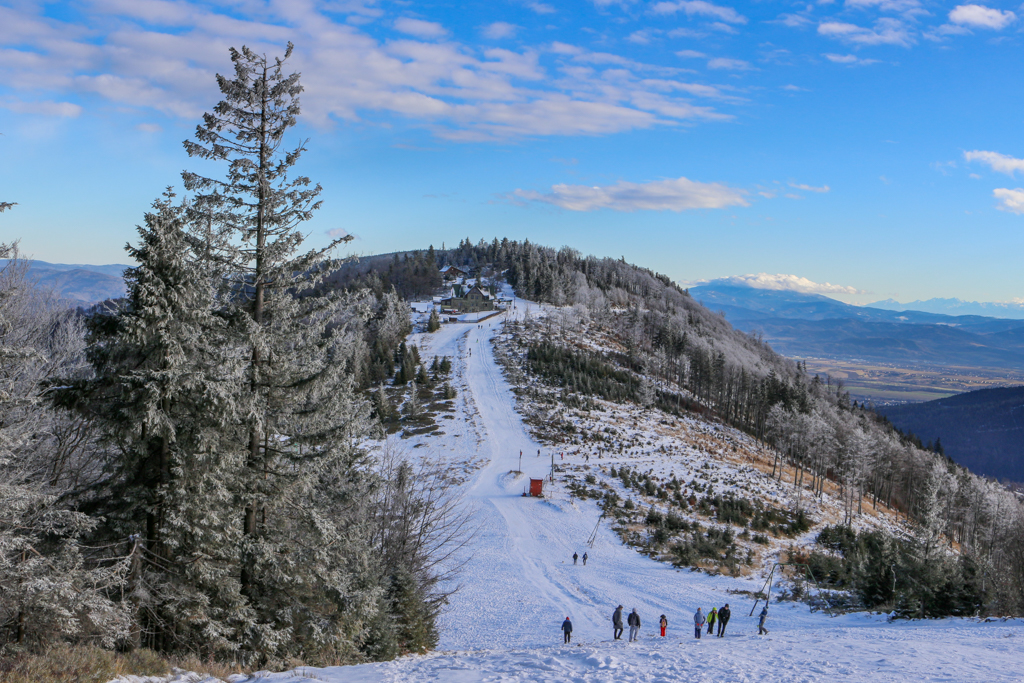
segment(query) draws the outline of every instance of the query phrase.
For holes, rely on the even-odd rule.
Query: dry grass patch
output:
[[[0,657],[0,683],[105,683],[122,676],[163,676],[171,674],[174,669],[197,672],[225,680],[230,675],[243,672],[239,665],[199,659],[193,656],[178,656],[167,658],[151,650],[141,649],[126,653],[119,653],[93,646],[58,644],[41,653],[21,652]]]

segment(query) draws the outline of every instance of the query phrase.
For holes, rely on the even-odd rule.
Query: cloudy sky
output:
[[[325,207],[307,229],[316,244],[338,229],[357,235],[354,250],[366,254],[504,236],[628,259],[686,282],[760,272],[808,291],[815,287],[851,302],[943,296],[1003,302],[1024,296],[1024,89],[1020,75],[1024,6],[1010,2],[966,4],[928,0],[837,0],[722,3],[705,0],[498,0],[455,2],[317,0],[196,2],[156,0],[0,1],[0,200],[19,203],[0,218],[0,239],[21,238],[24,251],[42,260],[82,263],[125,262],[124,247],[151,201],[185,169],[205,170],[186,156],[181,143],[219,98],[214,74],[230,72],[228,47],[245,45],[274,56],[294,41],[292,67],[303,74],[303,115],[293,141],[311,139],[300,169],[324,186]]]

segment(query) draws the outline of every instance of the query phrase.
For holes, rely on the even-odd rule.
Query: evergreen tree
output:
[[[440,319],[438,315],[437,310],[432,308],[429,318],[427,326],[427,331],[433,333],[440,329],[441,325]]]
[[[234,493],[228,486],[242,462],[227,437],[237,419],[232,410],[242,364],[225,352],[225,321],[213,313],[214,296],[212,274],[196,253],[184,227],[185,207],[172,205],[174,195],[168,190],[139,229],[139,245],[125,248],[139,264],[126,272],[126,305],[111,313],[91,319],[90,359],[96,377],[65,396],[100,424],[116,455],[95,505],[108,521],[104,531],[115,538],[140,537],[139,557],[130,577],[136,622],[135,643],[162,650],[177,649],[213,653],[233,650],[251,614],[240,596],[234,564],[223,561],[235,553],[240,541],[231,503]]]
[[[349,305],[343,295],[317,287],[330,268],[329,253],[345,237],[322,249],[299,253],[305,235],[298,229],[319,207],[320,187],[305,177],[288,175],[305,149],[305,141],[289,152],[281,149],[285,133],[295,124],[302,90],[297,72],[286,76],[283,66],[293,50],[290,43],[284,57],[271,60],[246,48],[231,51],[235,77],[216,77],[224,98],[185,144],[188,154],[207,161],[228,161],[225,180],[183,172],[186,187],[196,192],[193,215],[208,222],[206,230],[196,234],[207,242],[210,258],[221,265],[221,312],[233,347],[239,350],[244,367],[237,394],[232,397],[239,419],[234,447],[244,463],[230,483],[236,499],[242,536],[240,547],[240,589],[256,616],[247,626],[245,648],[258,662],[301,655],[308,659],[352,657],[367,619],[373,618],[375,596],[367,551],[345,525],[353,522],[350,502],[360,486],[359,468],[364,457],[357,444],[370,427],[368,405],[355,396],[352,377],[345,372],[356,347],[356,330],[338,321],[355,321],[344,313]]]

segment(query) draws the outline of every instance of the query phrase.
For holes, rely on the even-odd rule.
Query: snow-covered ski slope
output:
[[[433,335],[414,335],[424,359],[447,354],[453,360],[460,415],[442,422],[445,435],[402,440],[411,457],[439,457],[464,466],[466,503],[472,509],[477,530],[460,583],[440,623],[441,639],[438,652],[384,663],[267,674],[259,680],[346,683],[394,682],[573,681],[625,683],[639,681],[1024,681],[1024,629],[1019,621],[980,623],[968,620],[889,623],[882,616],[859,614],[830,618],[801,604],[785,603],[772,605],[768,636],[757,636],[750,599],[729,590],[758,590],[764,578],[739,579],[675,569],[641,555],[622,544],[606,522],[601,524],[592,548],[585,543],[598,524],[599,509],[594,501],[571,501],[564,490],[545,481],[545,499],[521,497],[528,478],[548,475],[552,451],[534,441],[516,411],[514,397],[493,355],[489,338],[500,328],[501,316],[479,324],[449,324]],[[706,610],[730,602],[733,614],[726,637],[694,640],[692,614],[699,605]],[[640,642],[613,641],[610,618],[617,604],[637,609],[644,622]],[[574,623],[573,644],[563,645],[559,625],[567,615]],[[656,635],[659,615],[669,617],[669,638]],[[572,563],[573,552],[590,554],[587,566]],[[509,473],[518,468],[521,449],[523,477]]]

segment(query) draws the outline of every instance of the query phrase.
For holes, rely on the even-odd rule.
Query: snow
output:
[[[544,499],[521,496],[529,478],[547,477],[555,450],[536,441],[517,411],[515,398],[492,352],[491,338],[501,328],[502,315],[476,325],[450,324],[433,334],[412,335],[424,358],[447,355],[453,359],[453,384],[459,393],[456,419],[442,421],[444,436],[417,436],[401,441],[411,457],[439,458],[463,466],[465,497],[477,529],[460,583],[439,623],[441,637],[438,652],[380,663],[238,677],[237,681],[357,683],[437,681],[442,683],[554,681],[906,681],[1024,680],[1019,673],[1022,622],[954,619],[926,622],[888,622],[884,615],[850,614],[832,619],[799,603],[772,604],[768,636],[756,636],[756,617],[748,616],[753,601],[737,591],[757,591],[765,579],[758,575],[738,579],[679,569],[653,560],[622,544],[593,500],[572,500],[561,482],[546,482]],[[692,615],[698,606],[707,610],[730,602],[733,614],[726,637],[693,639]],[[637,609],[644,622],[640,642],[611,641],[611,613],[618,604]],[[574,622],[573,644],[563,645],[559,625],[567,615]],[[691,442],[682,450],[691,455],[708,436],[691,424]],[[658,616],[667,614],[670,638],[656,636]],[[589,554],[588,565],[572,565],[572,552]],[[570,464],[580,466],[583,458],[570,450]],[[597,528],[593,548],[585,543]],[[514,315],[526,313],[521,300]]]
[[[752,634],[748,618],[740,621],[732,637],[693,639],[692,629],[670,626],[670,637],[659,638],[650,627],[638,643],[585,641],[567,646],[556,644],[526,648],[497,646],[487,650],[441,652],[425,656],[412,656],[385,663],[290,672],[254,679],[271,683],[393,683],[561,682],[600,683],[655,682],[872,681],[1019,681],[1020,623],[1014,622],[990,624],[951,620],[930,623],[888,624],[878,618],[850,615],[810,628],[779,627],[763,638]],[[782,609],[786,621],[800,610]]]

